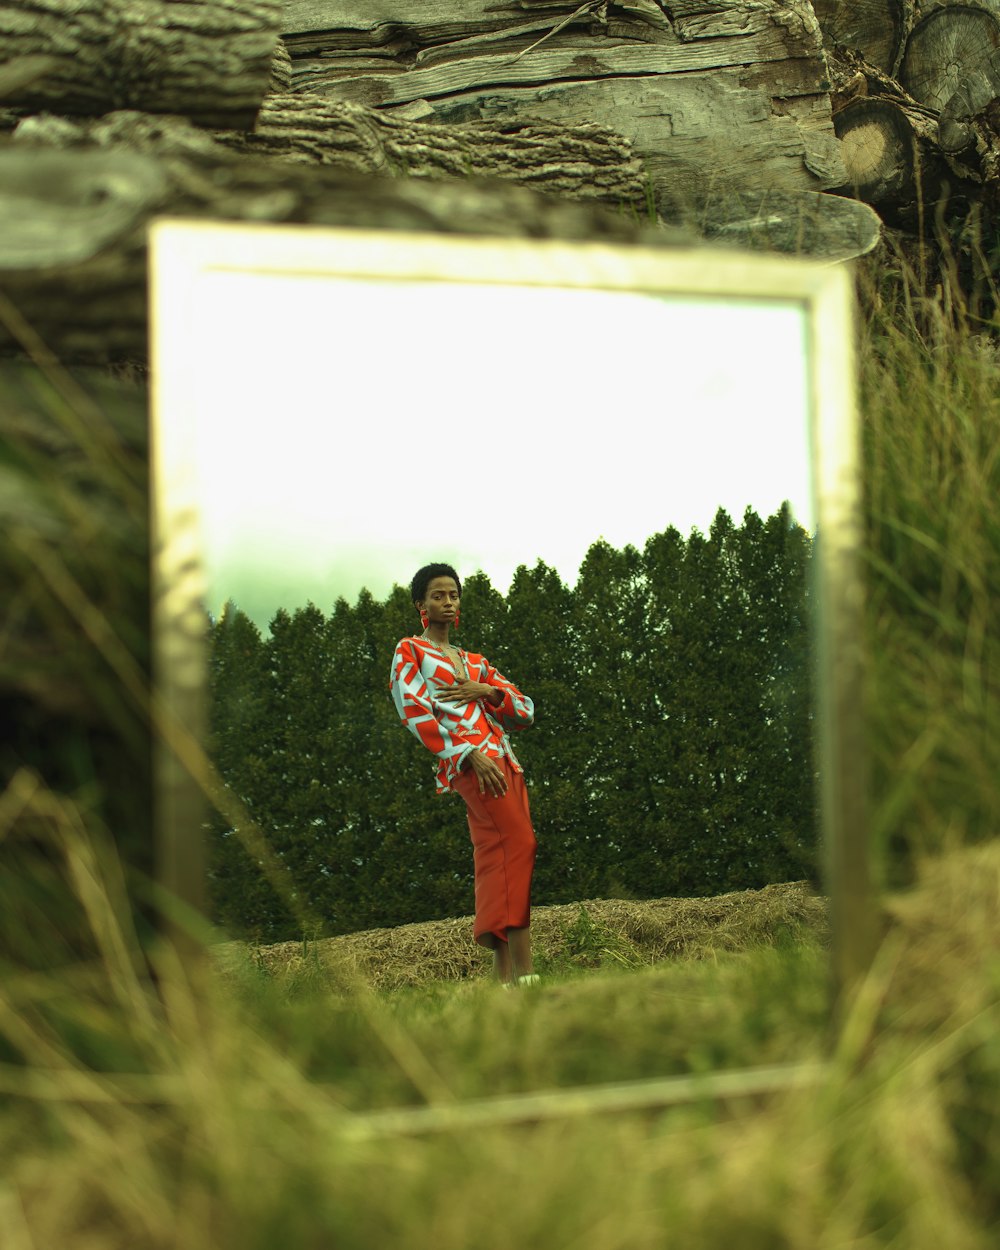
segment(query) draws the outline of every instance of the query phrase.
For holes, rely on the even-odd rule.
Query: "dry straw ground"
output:
[[[792,882],[705,898],[672,898],[644,901],[608,899],[534,908],[531,918],[535,964],[543,971],[615,965],[638,967],[678,958],[712,958],[719,952],[738,951],[811,937],[826,946],[829,936],[826,900],[804,882]],[[473,942],[471,916],[364,931],[310,943],[290,942],[250,947],[232,941],[215,948],[220,968],[234,970],[248,952],[256,966],[279,982],[296,980],[318,966],[328,973],[349,972],[348,983],[359,977],[374,990],[390,990],[444,980],[456,981],[490,975],[493,956]]]

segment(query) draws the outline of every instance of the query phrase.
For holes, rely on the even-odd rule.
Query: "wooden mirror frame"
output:
[[[166,896],[196,911],[204,910],[205,862],[200,831],[204,804],[205,655],[203,591],[193,450],[191,387],[197,384],[184,317],[204,275],[221,271],[356,279],[494,283],[628,291],[683,298],[793,302],[802,308],[807,325],[814,504],[818,538],[817,610],[814,628],[823,863],[832,932],[831,1015],[835,1033],[841,1010],[870,965],[877,926],[869,862],[866,770],[863,743],[859,442],[854,344],[854,285],[850,267],[716,249],[678,249],[297,226],[254,226],[161,219],[150,228],[150,296],[151,308],[154,687],[158,721],[155,782],[158,880]],[[794,1067],[770,1085],[802,1083],[804,1070]],[[720,1074],[732,1084],[740,1074]]]

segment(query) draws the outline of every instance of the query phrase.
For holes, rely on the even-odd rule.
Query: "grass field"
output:
[[[79,946],[56,967],[9,964],[0,983],[0,1231],[2,1250],[364,1250],[400,1247],[573,1250],[992,1250],[1000,1240],[1000,755],[996,590],[1000,583],[1000,389],[992,325],[977,323],[952,286],[934,287],[889,254],[864,270],[861,344],[865,471],[869,743],[876,803],[872,838],[888,932],[838,1037],[829,1036],[825,906],[800,884],[713,900],[588,901],[536,914],[536,944],[546,983],[540,991],[506,993],[492,983],[462,921],[280,948],[215,947],[183,963],[168,944],[142,957],[94,785],[54,791],[25,769],[0,797],[0,838],[31,837],[74,889]],[[817,1061],[827,1066],[809,1087],[688,1100],[615,1114],[588,1108],[586,1091],[612,1083]],[[476,1105],[477,1123],[415,1130],[377,1117],[391,1108],[451,1108]],[[575,1109],[549,1103],[514,1125],[499,1115],[500,1097],[583,1089]],[[88,617],[94,652],[111,644]],[[5,907],[16,899],[17,881],[0,882]],[[103,669],[112,706],[117,669]],[[85,517],[88,481],[73,505]]]
[[[621,964],[615,930],[593,919],[567,964],[550,966],[544,990],[506,993],[484,975],[375,990],[352,963],[321,949],[292,960],[230,956],[224,973],[179,966],[167,948],[157,960],[160,1000],[151,995],[120,931],[105,921],[116,900],[101,904],[99,856],[86,881],[100,959],[56,977],[28,973],[4,981],[0,1026],[12,1054],[1,1068],[0,1144],[6,1163],[0,1223],[4,1246],[201,1247],[481,1245],[634,1246],[991,1246],[998,1224],[1000,1041],[1000,848],[989,843],[937,857],[915,887],[887,898],[891,931],[822,1078],[808,1088],[752,1097],[696,1097],[678,1105],[611,1114],[540,1110],[525,1124],[490,1123],[491,1101],[499,1096],[826,1059],[828,963],[821,934],[777,923],[770,942],[758,925],[742,950],[729,937],[715,953],[692,926],[699,953]],[[478,1101],[486,1117],[472,1127],[418,1132],[387,1128],[376,1116],[385,1107],[447,1108]]]

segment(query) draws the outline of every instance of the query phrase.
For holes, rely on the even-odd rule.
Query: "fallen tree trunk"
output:
[[[198,0],[186,4],[165,0],[35,0],[0,0],[0,92],[7,107],[71,114],[99,115],[122,108],[187,116],[207,126],[249,128],[271,81],[283,6],[282,0]]]
[[[16,144],[0,149],[0,354],[17,354],[37,339],[64,361],[104,363],[147,361],[146,232],[150,219],[163,214],[195,218],[481,234],[658,243],[677,241],[678,235],[636,225],[631,218],[597,204],[574,203],[495,180],[464,179],[447,182],[356,174],[339,169],[239,156],[194,131],[187,150],[178,141],[172,154],[159,157],[127,150],[58,151]]]
[[[288,0],[282,31],[292,57],[294,90],[326,99],[353,101],[409,118],[456,123],[476,119],[513,121],[540,120],[572,125],[596,121],[626,136],[650,172],[660,212],[669,219],[696,218],[699,204],[721,190],[816,191],[843,184],[845,174],[832,124],[820,30],[808,0],[680,0],[666,9],[652,0],[578,4],[571,0],[533,7],[474,0],[397,0],[390,12],[360,3],[332,5],[321,0]]]

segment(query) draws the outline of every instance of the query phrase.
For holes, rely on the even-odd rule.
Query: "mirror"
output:
[[[860,726],[858,499],[851,276],[844,267],[729,252],[161,220],[151,230],[154,493],[155,676],[165,723],[204,734],[205,612],[216,621],[230,600],[265,634],[276,613],[315,604],[328,616],[339,598],[354,606],[364,587],[377,603],[402,595],[417,567],[438,559],[454,564],[469,589],[480,569],[501,597],[542,561],[570,592],[590,560],[586,595],[601,585],[599,545],[630,556],[632,589],[649,590],[640,555],[656,534],[683,554],[693,533],[731,560],[738,535],[775,517],[803,538],[812,571],[814,714],[818,727],[823,887],[830,898],[835,1003],[868,966],[871,936]],[[159,750],[157,823],[161,883],[182,899],[203,906],[205,868],[197,833],[201,799],[183,751],[165,741]],[[804,668],[783,678],[786,692],[810,683]],[[576,646],[585,647],[581,621],[599,618],[578,605]],[[532,695],[512,653],[507,675]],[[421,632],[415,611],[402,632]],[[720,508],[732,524],[727,548]],[[625,639],[620,655],[638,664]]]

